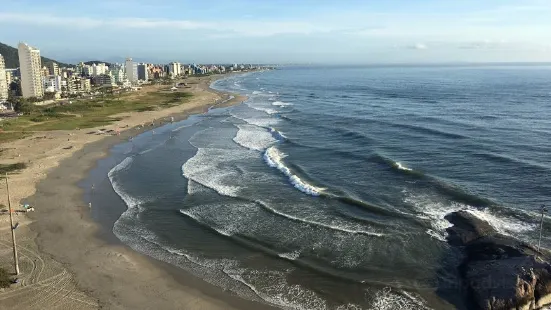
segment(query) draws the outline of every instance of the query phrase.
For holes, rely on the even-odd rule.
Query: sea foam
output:
[[[265,129],[257,126],[251,125],[236,125],[239,129],[236,135],[233,139],[233,141],[242,146],[252,150],[258,151],[262,151],[271,145],[277,142],[270,133]]]
[[[272,167],[276,168],[289,178],[289,180],[296,188],[305,193],[314,196],[319,196],[325,189],[311,185],[301,179],[297,175],[293,174],[289,168],[284,164],[283,159],[287,156],[281,152],[274,146],[272,146],[266,150],[264,154],[264,158],[267,164]]]
[[[468,212],[482,220],[487,222],[500,233],[514,237],[521,233],[527,232],[535,229],[535,225],[526,223],[512,217],[507,216],[497,215],[488,208],[478,209],[471,206],[460,203],[439,201],[428,195],[411,195],[404,199],[405,202],[411,204],[422,214],[421,217],[430,221],[431,228],[427,230],[427,234],[434,238],[445,242],[447,235],[446,229],[453,225],[445,219],[448,214],[462,210]]]
[[[346,223],[324,223],[320,221],[316,220],[299,217],[280,211],[270,206],[266,202],[257,201],[260,205],[264,207],[267,211],[294,221],[303,223],[309,225],[320,227],[327,229],[341,232],[356,235],[363,235],[381,237],[385,234],[364,230],[357,227],[347,227]]]
[[[256,158],[257,154],[247,150],[233,149],[199,148],[195,156],[188,160],[182,167],[182,173],[188,179],[214,190],[221,195],[233,197],[237,197],[241,187],[237,185],[238,181],[239,172],[229,164],[232,160],[250,158]]]
[[[116,181],[116,175],[121,171],[128,169],[131,165],[133,161],[133,157],[126,157],[123,161],[111,169],[108,173],[108,177],[114,190],[117,194],[125,203],[128,209],[133,208],[143,203],[145,201],[142,201],[137,198],[130,195],[125,192],[119,182]]]
[[[272,105],[282,107],[292,106],[293,105],[292,103],[288,103],[279,101],[276,101],[272,103]]]

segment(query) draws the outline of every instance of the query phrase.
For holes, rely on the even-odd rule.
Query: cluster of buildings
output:
[[[18,54],[20,67],[16,69],[6,69],[3,57],[0,54],[0,103],[8,101],[10,94],[15,97],[20,96],[24,98],[42,98],[47,97],[51,99],[74,95],[90,93],[95,88],[101,87],[124,88],[129,88],[158,79],[174,79],[187,76],[253,70],[259,67],[251,65],[207,65],[185,64],[177,62],[161,65],[157,64],[137,63],[131,58],[127,58],[123,64],[109,64],[97,62],[91,63],[80,63],[73,67],[60,67],[56,62],[48,63],[47,67],[42,64],[39,50],[24,43],[18,43]]]

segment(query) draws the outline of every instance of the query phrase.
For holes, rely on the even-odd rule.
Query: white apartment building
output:
[[[5,70],[5,63],[4,59],[2,55],[0,55],[0,103],[8,100],[8,94],[9,84],[7,80],[7,74]]]
[[[87,76],[92,76],[93,73],[92,66],[88,65],[83,65],[82,68],[82,74],[86,75]]]
[[[126,76],[129,82],[133,83],[137,82],[138,78],[138,75],[137,64],[133,62],[132,58],[127,58],[125,62],[125,66]]]
[[[173,76],[173,77],[181,75],[182,71],[181,70],[181,64],[178,62],[172,62],[168,64],[168,71],[169,75]]]
[[[105,65],[105,63],[101,63],[97,64],[94,63],[91,68],[91,76],[96,76],[106,74],[108,73],[108,66]]]
[[[20,65],[21,83],[22,94],[24,98],[35,97],[43,97],[42,69],[40,51],[24,43],[19,43],[18,48],[18,53]]]
[[[117,84],[121,84],[125,82],[127,79],[124,70],[123,71],[122,67],[115,67],[110,70],[109,73],[113,78],[115,83]]]
[[[58,75],[57,76],[53,75],[46,77],[44,77],[44,91],[47,92],[61,92],[62,90],[62,77]]]

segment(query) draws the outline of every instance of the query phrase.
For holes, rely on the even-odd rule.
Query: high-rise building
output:
[[[18,53],[20,65],[21,83],[22,94],[24,98],[35,97],[43,97],[43,87],[41,69],[42,68],[40,54],[39,50],[24,43],[19,43],[18,48]]]
[[[148,78],[148,73],[149,69],[147,64],[143,63],[139,63],[137,68],[138,78],[138,80],[147,81],[149,77]]]
[[[4,102],[8,100],[8,89],[9,87],[7,79],[7,75],[5,69],[5,64],[4,59],[2,55],[0,55],[0,102]]]
[[[136,82],[138,79],[137,64],[133,62],[132,58],[127,58],[125,64],[125,68],[127,79],[132,83]]]
[[[179,76],[181,73],[181,64],[177,62],[172,62],[168,64],[168,74],[174,77],[177,76]]]
[[[55,76],[59,76],[60,74],[60,72],[58,64],[54,62],[53,62],[49,64],[49,74]]]

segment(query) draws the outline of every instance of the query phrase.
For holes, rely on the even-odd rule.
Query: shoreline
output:
[[[129,126],[118,136],[88,136],[76,131],[47,132],[53,136],[57,148],[62,148],[66,138],[80,142],[77,147],[61,154],[55,154],[55,150],[28,158],[31,166],[10,179],[10,188],[17,188],[21,182],[26,182],[27,188],[13,194],[12,205],[17,206],[23,201],[37,208],[33,215],[15,217],[21,225],[17,230],[22,274],[20,284],[0,292],[0,307],[26,309],[56,307],[64,306],[73,309],[140,309],[156,307],[162,309],[200,308],[217,309],[274,309],[269,306],[256,302],[243,299],[190,274],[186,271],[135,251],[118,241],[113,243],[114,234],[92,218],[91,213],[83,199],[85,190],[78,185],[97,164],[99,160],[108,156],[111,147],[133,136],[155,128],[151,127],[136,129],[140,121],[157,123],[162,119],[173,116],[177,122],[194,114],[204,113],[213,108],[223,107],[241,103],[246,97],[240,96],[213,105],[214,99],[220,101],[230,94],[210,88],[211,83],[225,76],[195,78],[197,82],[191,101],[197,101],[195,105],[185,103],[179,106],[159,111],[141,113],[133,126]],[[25,146],[32,148],[37,135],[10,143],[18,150]],[[4,236],[0,241],[1,248],[4,253],[11,245]],[[120,127],[120,123],[131,123],[131,115],[126,119],[102,128]],[[37,295],[32,303],[27,302],[31,293]],[[26,251],[33,252],[35,259],[22,253]],[[2,259],[2,266],[10,266]]]

